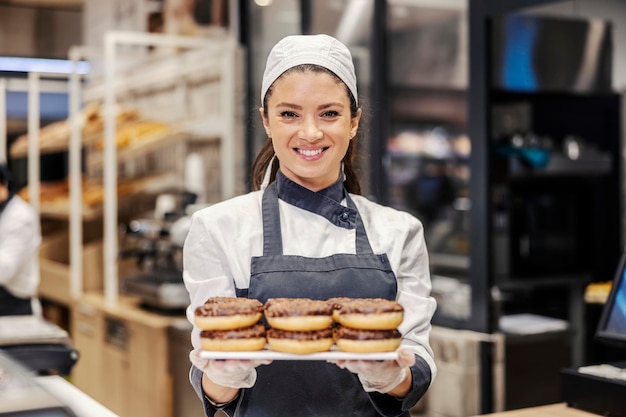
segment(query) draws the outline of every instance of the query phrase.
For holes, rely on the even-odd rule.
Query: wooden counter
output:
[[[81,297],[77,303],[76,308],[84,307],[88,305],[88,308],[97,308],[112,317],[128,320],[146,325],[155,328],[165,328],[181,320],[186,321],[185,315],[176,316],[156,313],[147,310],[140,307],[140,303],[138,299],[134,297],[120,295],[116,304],[112,305],[107,303],[103,294],[94,292],[95,293],[86,293]]]
[[[76,386],[120,416],[147,417],[172,417],[173,401],[172,377],[169,369],[168,348],[168,328],[181,320],[186,321],[185,316],[170,316],[157,314],[141,309],[134,299],[121,297],[115,305],[107,304],[102,294],[86,294],[77,301],[72,309],[72,334],[74,346],[79,352],[80,357],[72,372],[72,377]]]
[[[554,404],[521,409],[483,415],[485,416],[498,417],[595,417],[599,415],[569,407],[564,403],[557,403],[559,404]]]

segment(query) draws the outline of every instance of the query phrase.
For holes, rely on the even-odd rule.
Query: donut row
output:
[[[404,319],[404,308],[395,301],[383,299],[353,299],[342,297],[328,300],[333,307],[333,318],[338,325],[335,329],[335,343],[338,349],[343,351],[363,353],[393,351],[399,347],[401,340],[401,335],[397,329]]]
[[[266,344],[274,351],[303,354],[330,350],[334,344],[338,350],[350,352],[379,352],[395,350],[400,345],[401,336],[397,328],[403,319],[404,310],[400,304],[395,301],[376,298],[362,298],[356,299],[343,297],[324,300],[314,300],[306,298],[271,298],[264,304],[254,299],[231,297],[212,297],[195,310],[195,324],[201,329],[200,338],[202,348],[206,350],[221,351],[251,351],[264,349]],[[261,323],[264,316],[267,326]]]
[[[264,349],[266,343],[266,330],[264,325],[260,322],[263,316],[263,306],[258,300],[254,299],[231,297],[211,297],[201,306],[197,307],[194,313],[194,322],[201,329],[200,340],[202,348],[206,350],[223,351],[252,351]]]

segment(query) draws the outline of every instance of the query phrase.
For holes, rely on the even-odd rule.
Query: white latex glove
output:
[[[191,351],[189,355],[191,363],[203,372],[210,380],[219,385],[234,388],[248,388],[253,386],[256,381],[257,375],[255,367],[262,365],[271,363],[271,360],[243,360],[229,359],[225,360],[219,359],[206,359],[199,356],[200,349],[196,349]]]
[[[415,360],[414,354],[411,350],[404,348],[398,348],[398,360],[386,360],[382,361],[368,360],[339,360],[334,363],[342,369],[346,369],[357,375],[363,387],[366,392],[374,392],[387,393],[393,389],[403,381],[406,375],[406,368],[414,364]]]

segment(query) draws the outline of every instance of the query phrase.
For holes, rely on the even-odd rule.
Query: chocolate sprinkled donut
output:
[[[349,300],[344,300],[337,303],[339,309],[342,314],[349,314],[353,313],[366,314],[371,314],[393,312],[403,312],[404,310],[401,304],[395,301],[381,298],[356,298]]]
[[[248,327],[259,322],[263,314],[263,304],[259,301],[255,299],[232,297],[210,297],[203,305],[196,308],[194,312],[194,323],[202,330],[224,330]]]
[[[273,351],[297,354],[307,354],[311,353],[329,351],[333,344],[332,329],[328,327],[324,329],[308,331],[293,331],[270,328],[267,332],[267,340],[268,344]]]
[[[326,338],[332,338],[333,334],[331,328],[309,331],[287,331],[279,329],[269,328],[266,335],[270,338],[288,339],[301,340],[316,340]]]
[[[292,331],[306,331],[326,329],[332,324],[332,308],[327,302],[320,300],[314,300],[306,298],[271,298],[265,304],[265,317],[270,327],[277,329]]]
[[[321,300],[316,300],[305,298],[270,298],[265,304],[265,313],[266,317],[284,317],[297,316],[320,315],[327,316],[332,314],[332,306],[326,302]]]
[[[263,309],[263,304],[259,301],[255,299],[232,297],[212,297],[207,299],[203,305],[196,308],[195,314],[202,316],[228,316],[238,314],[243,314],[262,313]]]
[[[348,352],[359,353],[388,352],[396,350],[401,345],[401,335],[399,331],[395,329],[391,330],[375,330],[355,329],[343,326],[339,326],[335,328],[334,337],[335,344],[338,350]]]
[[[380,298],[360,298],[338,303],[339,308],[335,311],[335,320],[342,325],[348,327],[357,329],[378,330],[391,330],[396,328],[402,323],[404,316],[404,308],[397,301]]]
[[[202,338],[218,339],[222,340],[229,339],[236,339],[266,337],[266,330],[265,326],[259,323],[249,327],[235,329],[217,330],[205,330],[201,331],[200,336]]]
[[[200,336],[200,342],[203,349],[213,351],[256,351],[264,349],[267,343],[265,325],[258,323],[249,327],[221,330],[209,330],[201,331]]]
[[[334,338],[339,339],[365,340],[369,340],[392,339],[401,338],[401,334],[397,329],[389,330],[375,330],[355,329],[349,328],[345,326],[339,326],[335,329]]]

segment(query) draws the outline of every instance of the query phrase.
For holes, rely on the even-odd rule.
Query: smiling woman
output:
[[[325,151],[324,146],[310,147],[311,140],[318,143],[324,139],[324,132],[321,128],[333,127],[332,138],[338,138],[335,130],[343,126],[347,129],[341,135],[347,140],[340,161],[345,176],[347,190],[360,194],[360,185],[354,167],[356,148],[352,141],[357,132],[362,111],[358,106],[358,92],[354,66],[350,52],[342,43],[331,37],[319,35],[314,38],[319,50],[298,47],[293,40],[308,38],[288,37],[276,45],[269,56],[261,87],[262,106],[260,110],[268,139],[260,151],[253,165],[252,182],[253,189],[259,189],[269,164],[273,161],[269,180],[273,180],[278,170],[278,151],[274,148],[273,141],[275,134],[270,125],[270,106],[282,106],[286,108],[274,112],[283,115],[285,120],[291,120],[297,127],[297,139],[309,142],[309,146],[302,146],[302,150],[316,152]],[[302,113],[298,114],[293,111],[294,104],[299,110],[304,110],[303,105],[312,103],[319,107],[312,110],[320,113],[311,119]],[[284,92],[294,92],[290,100],[307,99],[299,103],[286,102],[284,97],[273,97],[278,86]]]
[[[230,415],[302,415],[304,409],[310,415],[409,416],[409,410],[425,393],[437,371],[428,340],[435,303],[430,294],[430,279],[422,225],[414,216],[372,202],[360,195],[359,176],[355,167],[357,137],[362,111],[358,105],[357,84],[351,54],[345,45],[328,35],[287,36],[270,51],[262,81],[260,114],[268,138],[253,164],[252,181],[254,191],[214,205],[194,213],[184,249],[184,280],[190,295],[189,318],[196,308],[215,296],[249,297],[265,304],[272,299],[308,299],[318,303],[331,298],[363,298],[393,300],[407,312],[393,339],[393,350],[397,345],[397,359],[340,361],[286,360],[262,362],[253,358],[223,361],[202,355],[199,328],[192,330],[191,379],[209,417],[222,408]],[[309,333],[284,341],[286,334],[270,328],[267,339],[288,343],[269,347],[275,350],[308,351]],[[324,339],[324,350],[332,344],[332,328],[327,324],[315,338]]]
[[[337,179],[342,159],[346,155],[349,143],[357,130],[361,113],[360,108],[352,118],[349,101],[345,86],[336,76],[328,71],[312,65],[303,65],[288,70],[266,94],[266,110],[262,110],[263,123],[277,158],[280,162],[282,173],[295,182],[315,192],[332,185]]]

